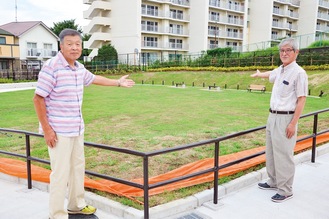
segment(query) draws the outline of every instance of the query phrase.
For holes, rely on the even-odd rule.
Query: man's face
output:
[[[78,36],[65,36],[63,41],[60,45],[61,51],[64,57],[68,62],[69,64],[73,64],[81,55],[82,49],[82,42],[80,36],[76,35]]]
[[[298,52],[299,52],[298,50],[294,50],[291,46],[287,45],[280,47],[280,58],[284,66],[288,65],[297,59]]]

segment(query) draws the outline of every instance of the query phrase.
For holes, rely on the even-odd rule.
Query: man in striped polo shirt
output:
[[[92,214],[97,210],[93,206],[87,205],[84,198],[84,179],[85,167],[84,144],[84,123],[82,115],[82,110],[83,92],[84,86],[88,86],[92,84],[108,86],[132,87],[135,83],[132,79],[127,79],[128,75],[122,77],[118,80],[110,79],[93,74],[89,71],[80,63],[76,60],[81,56],[82,48],[82,36],[78,31],[71,29],[65,29],[59,34],[60,42],[60,52],[54,57],[46,61],[39,74],[36,91],[33,99],[35,108],[40,125],[40,132],[43,133],[47,145],[51,164],[49,210],[49,217],[52,219],[67,219],[69,214]],[[67,189],[68,187],[68,200],[67,211],[63,208]]]

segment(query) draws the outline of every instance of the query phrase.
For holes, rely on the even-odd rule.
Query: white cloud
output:
[[[16,19],[15,1],[17,2],[17,21],[41,21],[45,23],[48,27],[53,27],[53,23],[62,22],[60,21],[75,19],[76,24],[82,27],[88,24],[88,20],[83,19],[83,11],[87,10],[88,6],[83,4],[83,0],[4,0],[0,0],[0,4],[1,6],[0,10],[1,16],[0,21],[0,25],[11,22],[14,22]]]

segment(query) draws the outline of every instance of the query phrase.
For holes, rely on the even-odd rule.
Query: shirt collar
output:
[[[297,61],[294,61],[292,62],[288,65],[284,67],[285,66],[281,65],[281,73],[284,73],[290,69],[291,69],[295,66],[296,62]]]
[[[58,54],[59,59],[62,61],[63,66],[68,67],[70,67],[71,68],[69,64],[65,58],[64,57],[61,51],[59,51]],[[78,64],[76,60],[74,64],[76,68],[77,66],[78,68]]]

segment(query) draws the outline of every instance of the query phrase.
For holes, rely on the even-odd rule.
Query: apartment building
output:
[[[145,59],[164,60],[186,54],[200,53],[208,49],[230,47],[235,51],[253,51],[259,49],[265,49],[277,43],[283,38],[289,36],[300,37],[301,47],[306,47],[316,40],[320,39],[329,28],[329,0],[195,0],[83,0],[84,4],[90,5],[89,9],[84,12],[84,18],[90,20],[89,26],[84,27],[84,32],[92,35],[90,39],[84,44],[85,48],[93,49],[91,57],[97,56],[97,50],[103,45],[110,43],[116,48],[119,54],[141,54]]]

